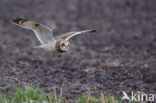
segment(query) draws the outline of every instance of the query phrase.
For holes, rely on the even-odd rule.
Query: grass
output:
[[[62,89],[60,94],[61,95],[57,96],[56,92],[52,93],[47,93],[37,87],[31,86],[25,86],[27,87],[23,88],[18,87],[17,89],[13,90],[9,90],[8,92],[4,92],[0,94],[0,103],[71,103],[67,101],[62,97]],[[120,100],[113,97],[104,96],[102,93],[100,97],[99,95],[99,98],[94,97],[88,94],[83,94],[75,100],[74,99],[72,103],[121,103],[121,101]]]

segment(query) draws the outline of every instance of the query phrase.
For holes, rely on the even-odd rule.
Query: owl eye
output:
[[[62,45],[62,47],[66,46],[65,43],[62,43],[61,47]]]

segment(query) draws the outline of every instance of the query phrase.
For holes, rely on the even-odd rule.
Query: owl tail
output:
[[[32,47],[36,49],[41,48],[47,51],[51,51],[55,49],[53,44],[43,44],[45,45],[41,45],[34,47]]]

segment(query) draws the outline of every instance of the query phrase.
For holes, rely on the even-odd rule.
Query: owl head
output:
[[[69,43],[70,45],[69,41],[65,40],[60,42],[60,47],[61,51],[65,52],[69,50]]]

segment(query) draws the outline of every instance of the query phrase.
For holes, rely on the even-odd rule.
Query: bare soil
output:
[[[63,94],[67,99],[74,98],[83,93],[90,93],[94,95],[99,95],[102,91],[108,95],[121,97],[123,90],[129,93],[132,91],[143,91],[147,93],[152,93],[156,94],[156,5],[156,0],[0,0],[0,91],[5,91],[10,88],[14,88],[20,85],[23,86],[30,84],[37,85],[47,91],[47,92],[56,90],[58,93],[61,89],[64,82],[63,90]],[[70,40],[71,44],[71,48],[69,52],[62,54],[55,54],[37,49],[33,49],[34,46],[40,45],[40,44],[32,31],[21,28],[10,23],[9,19],[13,17],[19,17],[30,20],[33,20],[48,26],[54,28],[54,35],[57,36],[62,33],[88,29],[97,29],[96,33],[85,35],[79,35]]]

